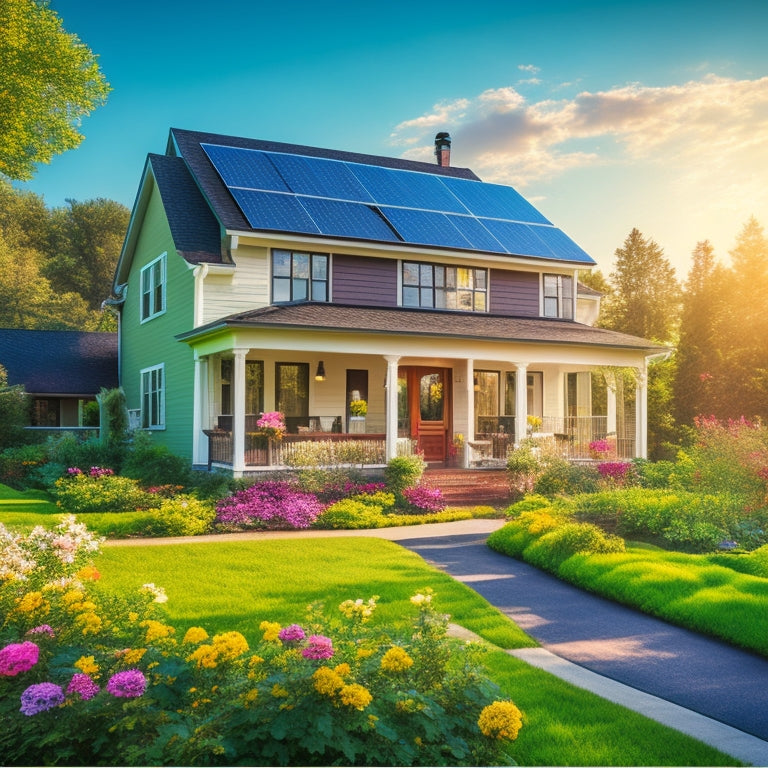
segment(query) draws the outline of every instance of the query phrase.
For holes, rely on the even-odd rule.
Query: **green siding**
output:
[[[129,274],[126,299],[122,309],[121,328],[121,379],[129,409],[139,409],[141,391],[140,370],[160,364],[165,364],[165,429],[152,431],[155,441],[166,445],[177,454],[192,457],[192,441],[194,369],[193,354],[189,346],[174,339],[175,335],[191,329],[194,324],[194,279],[192,269],[176,252],[157,189],[153,187],[138,239]],[[141,269],[165,252],[167,256],[166,312],[142,324],[140,320]]]

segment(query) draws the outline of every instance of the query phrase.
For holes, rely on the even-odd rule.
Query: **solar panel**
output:
[[[482,223],[510,254],[524,256],[535,256],[552,259],[554,255],[547,245],[534,233],[534,228],[525,224],[495,219],[480,219]]]
[[[478,219],[472,216],[463,216],[446,214],[446,216],[451,222],[475,249],[495,253],[507,253],[506,249],[500,243],[483,225]]]
[[[322,234],[334,236],[381,241],[398,242],[398,237],[382,217],[373,209],[365,204],[307,197],[297,198],[316,224]]]
[[[441,177],[440,181],[477,217],[495,218],[513,221],[547,224],[551,223],[534,207],[511,187],[451,177]]]
[[[439,177],[429,174],[360,164],[346,163],[352,172],[369,192],[378,205],[388,205],[423,210],[458,213],[468,213],[465,206],[443,186]]]
[[[338,200],[372,203],[375,201],[344,163],[328,159],[269,152],[265,153],[286,183],[289,190],[297,194],[314,196]]]
[[[560,229],[554,227],[538,226],[532,226],[531,228],[550,250],[555,258],[562,260],[589,263],[593,263],[592,258]]]
[[[286,192],[290,191],[287,186],[265,154],[259,151],[208,144],[201,144],[219,175],[226,186]]]
[[[229,190],[253,229],[316,234],[320,234],[320,230],[294,195],[233,188]]]
[[[442,213],[404,208],[383,207],[381,212],[395,228],[405,242],[418,244],[457,248],[472,248],[472,244],[467,239],[451,222],[448,216]]]

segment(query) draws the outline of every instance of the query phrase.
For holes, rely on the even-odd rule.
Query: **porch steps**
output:
[[[424,474],[421,482],[440,489],[444,498],[449,506],[466,506],[487,505],[495,507],[505,507],[510,504],[511,495],[507,470],[487,469],[468,470],[449,468],[435,468],[429,467]]]

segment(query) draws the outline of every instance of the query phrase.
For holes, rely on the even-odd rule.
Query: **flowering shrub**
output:
[[[198,535],[208,532],[211,528],[217,512],[211,504],[202,501],[191,495],[182,494],[167,498],[160,498],[160,507],[149,511],[153,516],[150,526],[150,532],[155,535],[180,536]]]
[[[285,481],[266,481],[254,485],[220,501],[216,508],[216,523],[227,528],[294,529],[309,528],[323,507],[315,495],[302,491],[293,483]]]
[[[407,488],[402,491],[402,495],[407,505],[407,512],[416,513],[430,513],[442,511],[446,506],[440,489],[424,485],[418,485],[412,488]]]
[[[633,462],[614,461],[616,462],[603,462],[598,465],[597,469],[602,479],[610,485],[621,486],[637,478],[637,474]]]
[[[56,481],[51,491],[57,501],[57,505],[68,511],[76,514],[94,512],[114,512],[133,511],[151,506],[152,496],[141,489],[136,480],[115,475],[110,468],[92,467],[86,472],[76,467],[70,467],[67,471],[67,475]]]
[[[262,639],[252,648],[240,632],[222,632],[211,637],[203,627],[190,627],[181,639],[162,614],[163,591],[149,583],[133,596],[117,596],[93,585],[93,566],[72,570],[92,550],[86,536],[71,562],[64,562],[39,589],[22,579],[5,577],[0,585],[5,617],[0,630],[0,751],[6,764],[136,765],[341,764],[404,765],[487,765],[511,762],[507,752],[522,723],[520,711],[510,702],[497,700],[498,690],[484,675],[480,663],[481,646],[447,639],[447,617],[436,612],[430,590],[412,597],[413,629],[398,637],[373,622],[377,598],[344,601],[330,617],[313,605],[304,623],[285,626],[269,621],[261,621]],[[18,549],[37,553],[37,548],[18,539]]]
[[[264,412],[257,421],[256,425],[260,433],[265,436],[277,440],[281,440],[284,435],[286,430],[286,426],[283,414],[276,411],[274,412]]]
[[[376,496],[389,496],[389,506],[394,505],[394,498],[392,494],[384,494],[380,492],[376,494],[361,494],[351,498],[343,499],[329,506],[321,512],[313,523],[313,527],[323,529],[368,529],[385,527],[384,510],[383,504],[376,502]]]

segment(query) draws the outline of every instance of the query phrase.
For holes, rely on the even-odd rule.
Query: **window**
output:
[[[499,406],[500,375],[499,371],[474,370],[474,391],[475,427],[476,433],[495,433],[504,431],[501,425]]]
[[[487,311],[487,270],[477,268],[457,267],[411,262],[402,262],[402,306],[481,312]]]
[[[312,301],[327,302],[329,294],[328,288],[329,256],[325,254],[299,252],[276,249],[272,251],[272,302],[289,302]]]
[[[309,426],[309,363],[276,363],[275,372],[276,399],[276,409],[284,414],[288,431],[295,434],[298,426]]]
[[[164,364],[141,370],[141,427],[146,429],[163,428],[165,425]]]
[[[573,278],[565,275],[545,274],[543,278],[543,313],[545,317],[568,319],[573,319]]]
[[[153,318],[165,312],[166,304],[166,253],[141,269],[141,309],[140,316],[142,322]]]
[[[264,361],[257,361],[245,360],[245,381],[246,389],[245,414],[260,414],[264,409]],[[221,359],[221,413],[225,415],[232,415],[232,385],[234,365],[234,360],[230,358]]]

